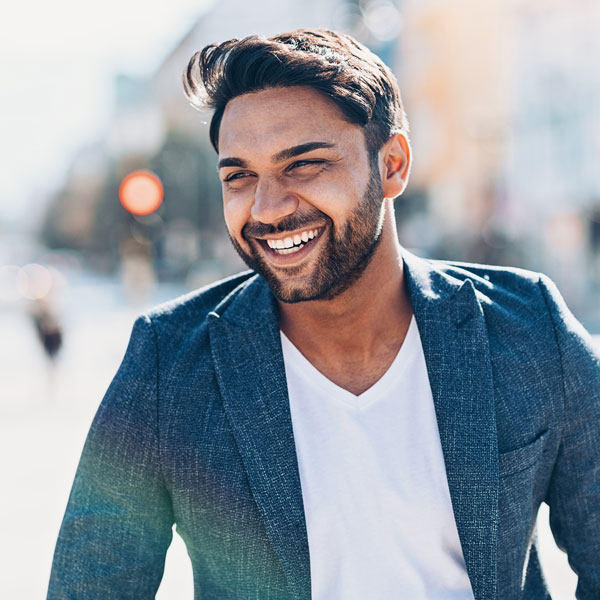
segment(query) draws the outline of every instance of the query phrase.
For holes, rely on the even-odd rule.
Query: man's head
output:
[[[408,123],[404,112],[396,79],[390,69],[370,50],[349,36],[327,30],[297,30],[269,38],[251,36],[241,40],[233,39],[220,44],[210,44],[192,56],[183,78],[186,95],[194,106],[214,109],[210,127],[210,141],[218,153],[220,124],[227,103],[235,97],[264,89],[280,87],[307,86],[319,91],[334,102],[348,121],[363,126],[369,154],[372,158],[395,131],[408,132]]]
[[[266,278],[278,299],[288,302],[333,298],[344,291],[365,272],[378,246],[386,213],[385,198],[393,198],[404,189],[411,160],[407,137],[401,131],[407,128],[395,79],[387,67],[375,55],[349,37],[328,31],[302,31],[267,39],[255,37],[209,46],[193,57],[184,78],[187,94],[195,103],[215,109],[210,131],[212,143],[219,155],[219,172],[222,182],[225,220],[234,246],[247,264]]]

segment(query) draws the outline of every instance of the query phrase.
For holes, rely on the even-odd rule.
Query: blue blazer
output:
[[[249,271],[162,306],[137,320],[122,365],[103,399],[86,441],[58,539],[48,593],[48,599],[153,599],[161,578],[174,522],[187,547],[193,567],[196,600],[308,600],[310,596],[309,551],[275,302],[264,280]],[[536,517],[541,501],[549,503],[552,531],[579,577],[578,599],[600,599],[600,361],[587,334],[570,314],[554,285],[544,276],[520,270],[426,261],[405,253],[405,275],[424,350],[434,400],[453,508],[467,570],[476,600],[549,599],[538,562],[534,531]]]

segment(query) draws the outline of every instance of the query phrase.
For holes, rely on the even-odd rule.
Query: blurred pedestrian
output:
[[[32,317],[37,334],[47,358],[53,363],[55,361],[62,344],[63,333],[56,314],[50,308],[45,302],[37,301],[32,312]]]
[[[56,372],[56,362],[63,343],[63,332],[56,309],[53,308],[48,297],[33,301],[30,309],[30,313],[37,336],[47,360],[47,380],[48,392],[51,396],[54,390]]]

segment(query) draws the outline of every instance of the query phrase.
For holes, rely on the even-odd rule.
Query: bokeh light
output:
[[[162,183],[159,177],[155,174],[146,170],[138,170],[127,175],[122,181],[119,190],[119,198],[121,203],[127,211],[135,215],[147,215],[157,210],[161,204],[164,196],[164,191]]]
[[[53,286],[53,278],[51,273],[48,268],[36,263],[32,263],[22,267],[17,274],[17,288],[21,296],[29,300],[40,300],[48,296]]]

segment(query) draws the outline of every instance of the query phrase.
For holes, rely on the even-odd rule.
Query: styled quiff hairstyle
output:
[[[240,40],[232,39],[219,44],[211,44],[193,55],[183,75],[185,95],[196,108],[209,108],[214,110],[210,126],[210,140],[217,153],[220,124],[227,103],[237,96],[270,88],[300,86],[309,86],[330,98],[338,107],[349,122],[361,125],[364,129],[367,148],[370,156],[374,158],[383,144],[397,131],[408,132],[408,123],[403,108],[396,78],[380,58],[350,36],[323,29],[301,29],[271,37],[251,36]]]

